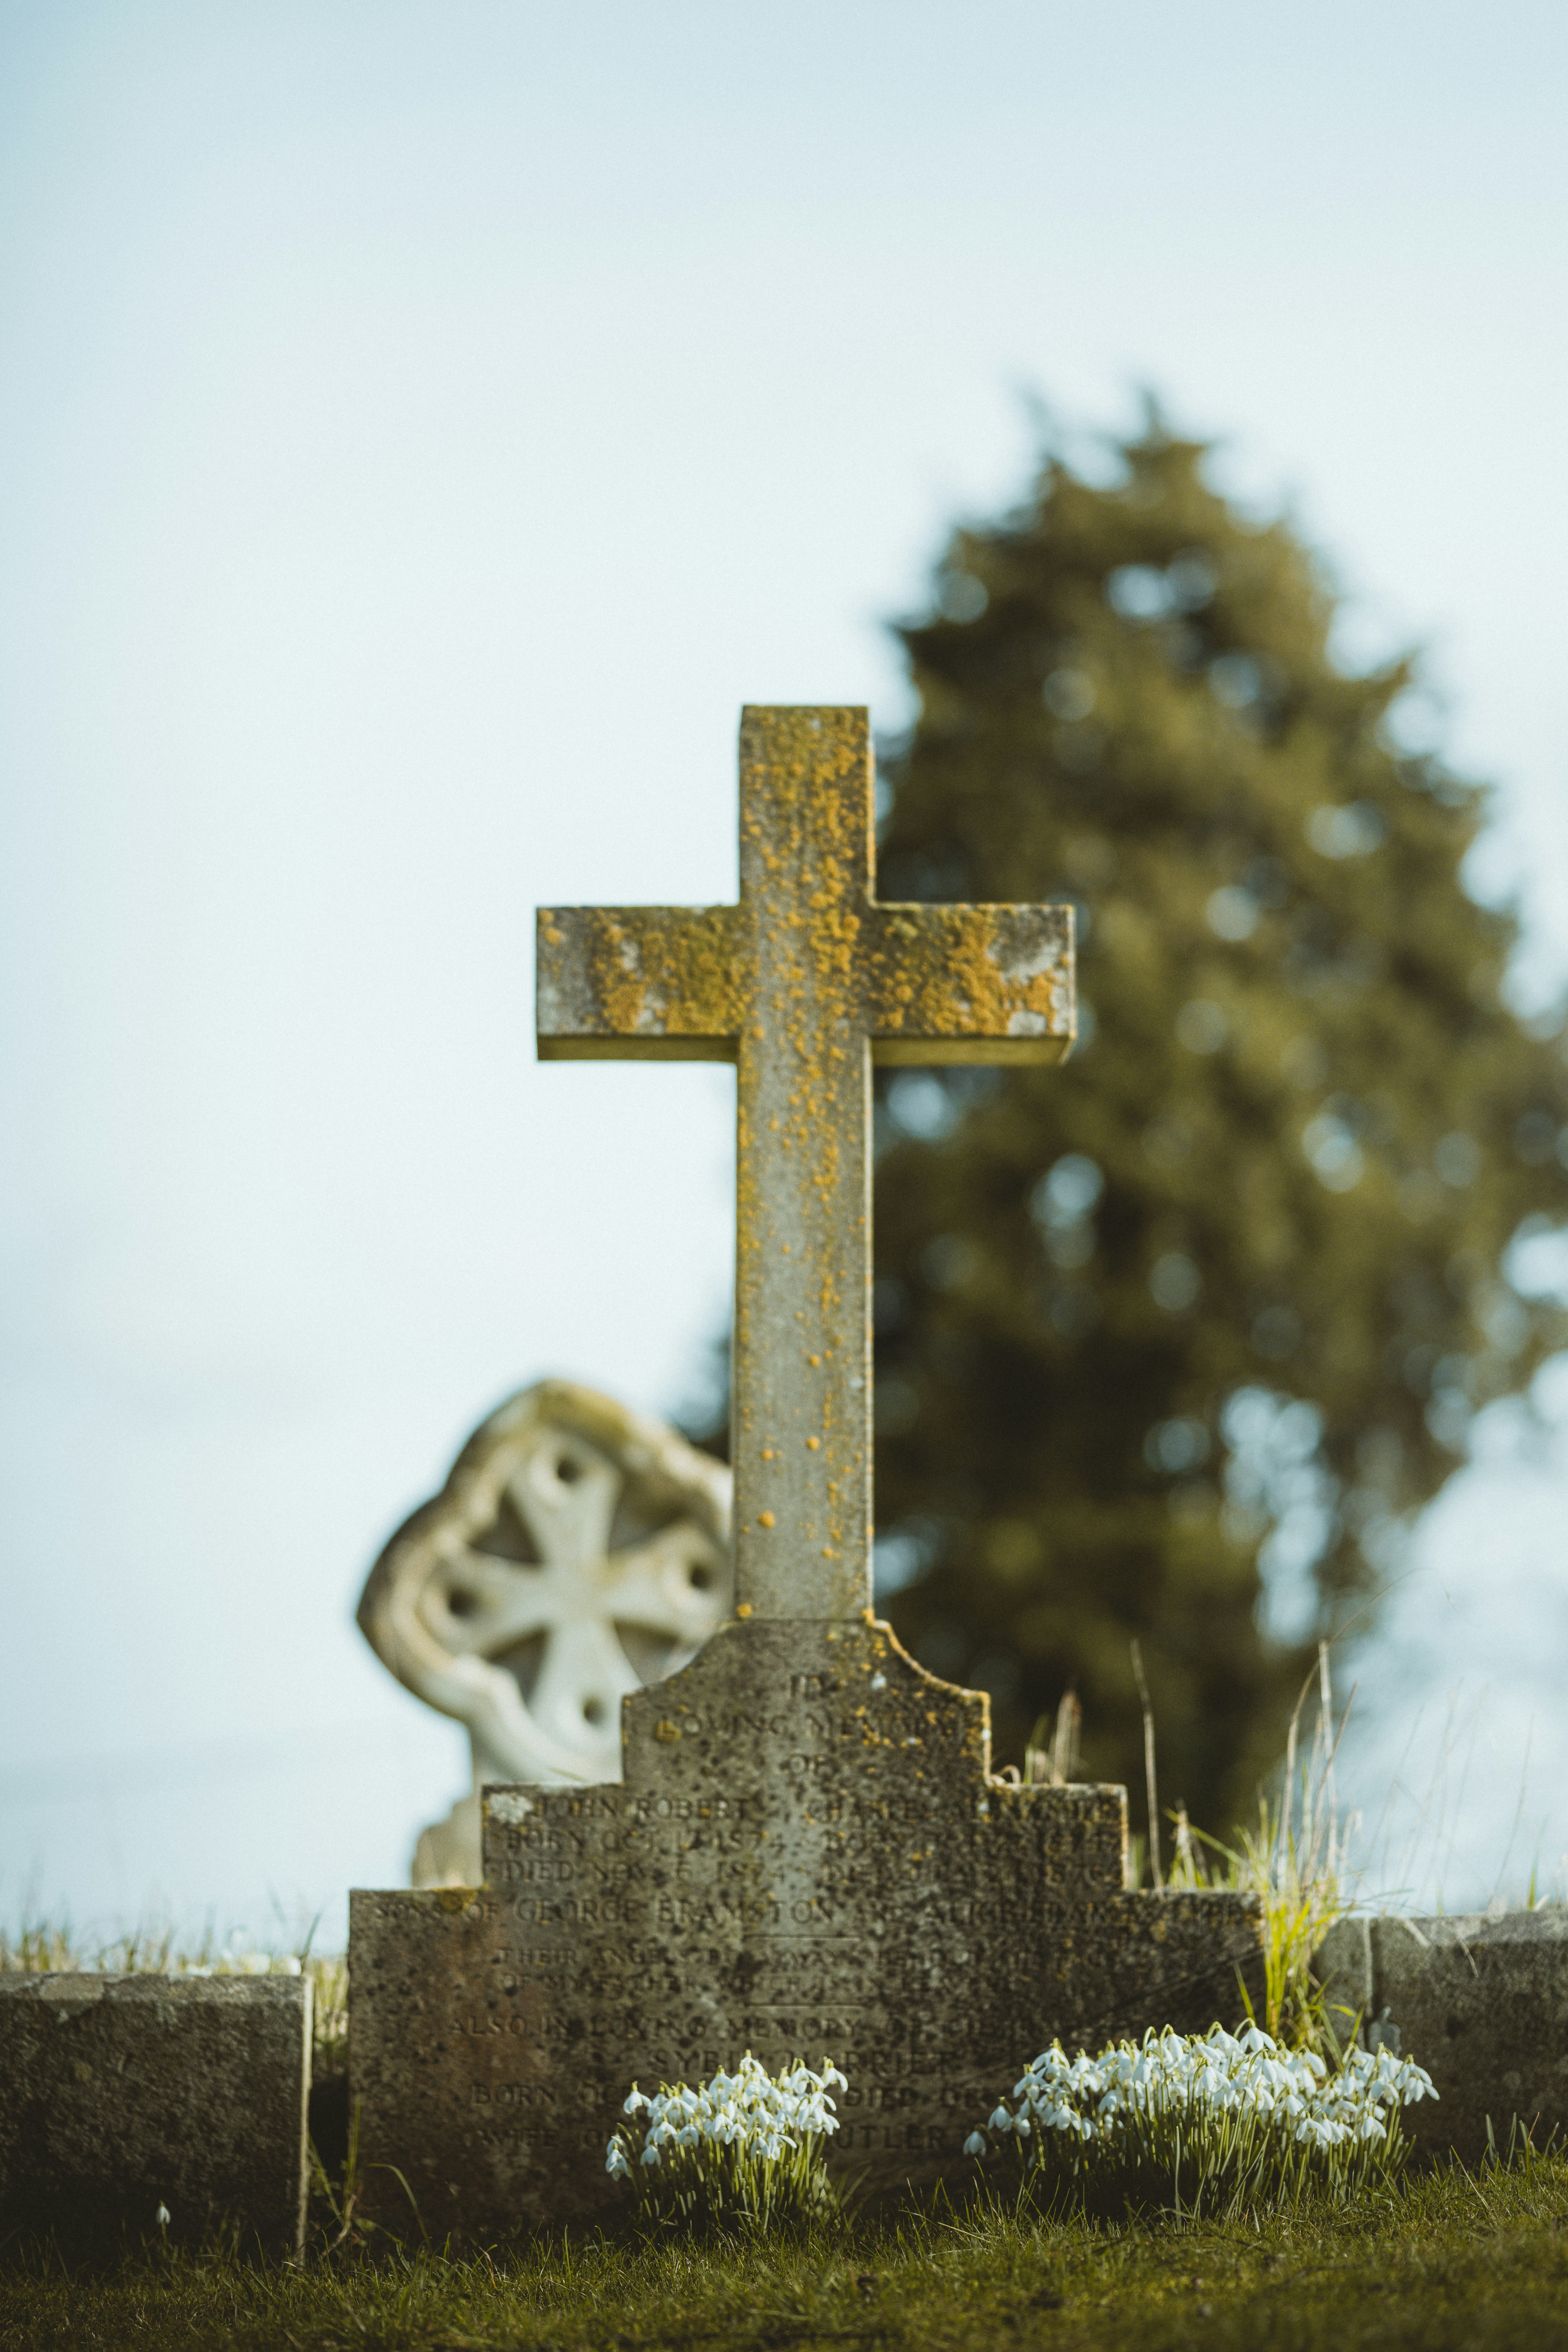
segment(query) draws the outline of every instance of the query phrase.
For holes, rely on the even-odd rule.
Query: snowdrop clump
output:
[[[846,2078],[826,2057],[818,2074],[802,2064],[775,2078],[748,2051],[732,2074],[721,2071],[698,2090],[678,2083],[650,2095],[634,2086],[622,2109],[630,2122],[607,2143],[606,2171],[629,2186],[641,2217],[656,2221],[769,2224],[808,2219],[832,2201],[824,2158],[826,2138],[839,2127],[830,2091],[847,2087]]]
[[[1057,2044],[1031,2062],[1011,2095],[965,2142],[964,2154],[984,2159],[996,2141],[1008,2147],[1031,2187],[1059,2188],[1089,2197],[1174,2198],[1178,2210],[1213,2211],[1289,2199],[1315,2183],[1343,2198],[1393,2173],[1404,2158],[1401,2107],[1436,2092],[1424,2069],[1383,2049],[1372,2053],[1352,2046],[1335,2072],[1313,2050],[1288,2050],[1254,2024],[1237,2038],[1216,2026],[1207,2036],[1181,2037],[1171,2031],[1069,2060]]]

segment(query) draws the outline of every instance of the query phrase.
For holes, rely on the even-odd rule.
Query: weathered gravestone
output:
[[[630,2082],[700,2076],[751,2049],[771,2065],[828,2051],[849,2076],[837,2148],[886,2186],[952,2167],[973,2124],[1042,2044],[1236,2016],[1238,1972],[1258,1958],[1257,1906],[1228,1895],[1154,1895],[1124,1892],[1125,1799],[1121,1789],[1021,1787],[990,1775],[987,1698],[943,1685],[910,1660],[870,1612],[869,1065],[1059,1058],[1073,1034],[1070,910],[1048,907],[880,906],[874,898],[869,736],[861,710],[751,709],[742,723],[741,903],[702,909],[562,909],[539,916],[539,1042],[542,1056],[733,1059],[738,1069],[738,1230],[734,1356],[735,1615],[683,1673],[623,1701],[624,1785],[575,1790],[487,1791],[484,1889],[352,1897],[351,2061],[372,2210],[385,2221],[412,2223],[400,2173],[427,2231],[473,2236],[593,2211],[608,2195],[603,2149]]]
[[[468,1725],[472,1756],[472,1790],[419,1836],[411,1876],[416,1887],[476,1884],[481,1873],[479,1790],[487,1783],[569,1784],[618,1780],[621,1771],[620,1699],[689,1661],[730,1610],[730,1470],[668,1427],[576,1383],[546,1380],[507,1399],[467,1441],[440,1494],[414,1512],[385,1546],[369,1575],[357,1612],[362,1630],[384,1664],[422,1700]]]
[[[52,2235],[67,2252],[105,2254],[121,2242],[163,2237],[191,2245],[220,2221],[237,2223],[243,2242],[280,2258],[299,2252],[305,2224],[307,2103],[310,2073],[311,1989],[309,1978],[0,1972],[0,2240],[14,2232]]]

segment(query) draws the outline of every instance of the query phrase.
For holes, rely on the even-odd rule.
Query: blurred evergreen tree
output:
[[[885,755],[881,898],[1077,902],[1081,1040],[1065,1068],[1036,1072],[904,1071],[879,1076],[876,1229],[878,1567],[887,1612],[916,1655],[943,1675],[993,1691],[1000,1758],[1019,1756],[1031,1722],[1073,1688],[1083,1705],[1083,1775],[1142,1784],[1140,1715],[1128,1645],[1140,1637],[1158,1727],[1162,1799],[1221,1829],[1249,1809],[1320,1633],[1340,1627],[1394,1566],[1404,1528],[1455,1467],[1475,1407],[1519,1386],[1561,1334],[1554,1311],[1517,1293],[1503,1268],[1522,1222],[1564,1213],[1565,1061],[1546,1024],[1523,1024],[1500,993],[1518,926],[1467,895],[1461,867],[1486,814],[1483,791],[1399,747],[1388,721],[1410,665],[1351,675],[1330,650],[1336,603],[1317,563],[1285,522],[1261,529],[1205,483],[1204,449],[1150,421],[1106,487],[1049,458],[1024,510],[955,535],[938,576],[934,615],[904,630],[920,709],[909,739]]]

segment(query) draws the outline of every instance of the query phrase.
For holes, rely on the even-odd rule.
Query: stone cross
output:
[[[732,1444],[737,1614],[819,1621],[857,1615],[871,1604],[870,1065],[1058,1060],[1074,1034],[1071,908],[879,904],[874,895],[873,791],[868,715],[862,709],[749,709],[743,713],[741,736],[740,903],[734,907],[546,909],[538,915],[538,1048],[541,1058],[719,1059],[737,1065],[737,1217]]]
[[[1259,1916],[1250,1897],[1128,1892],[1123,1790],[1025,1785],[991,1772],[987,1697],[944,1685],[910,1659],[869,1609],[869,1071],[872,1061],[1043,1060],[1064,1052],[1072,1032],[1070,921],[1058,908],[881,906],[873,892],[871,770],[863,711],[750,710],[742,722],[740,904],[710,909],[560,909],[540,916],[539,1030],[542,1055],[733,1058],[739,1094],[734,1415],[735,1612],[690,1666],[621,1702],[624,1783],[574,1790],[491,1786],[483,1793],[484,1887],[351,1897],[351,2077],[371,2217],[395,2225],[461,2240],[590,2213],[611,2199],[603,2152],[630,2084],[704,2077],[751,2050],[772,2067],[830,2053],[848,2076],[837,2148],[879,2187],[927,2179],[960,2165],[963,2140],[1039,2048],[1239,2015],[1238,1969],[1257,1976]]]

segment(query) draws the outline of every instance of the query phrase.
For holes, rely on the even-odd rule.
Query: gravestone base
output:
[[[0,2235],[52,2237],[64,2252],[89,2256],[111,2255],[122,2242],[160,2238],[192,2246],[219,2222],[237,2223],[245,2247],[284,2258],[300,2251],[305,2220],[307,2098],[310,2085],[311,1987],[306,1977],[197,1977],[62,1973],[0,1975]]]
[[[834,2154],[886,2190],[963,2168],[962,2142],[1033,2054],[1058,2037],[1071,2049],[1168,2024],[1186,2032],[1237,2021],[1261,1972],[1260,1916],[1254,1899],[1226,1894],[1160,1895],[1125,1891],[1125,1794],[1121,1789],[1021,1787],[989,1775],[988,1699],[937,1682],[871,1618],[730,1623],[688,1669],[624,1703],[625,1782],[586,1789],[488,1789],[483,1889],[353,1895],[351,1905],[351,2064],[370,2216],[390,2227],[468,2241],[593,2215],[613,2200],[604,2153],[630,2084],[703,2078],[751,2050],[770,2068],[829,2055],[848,2077]]]

